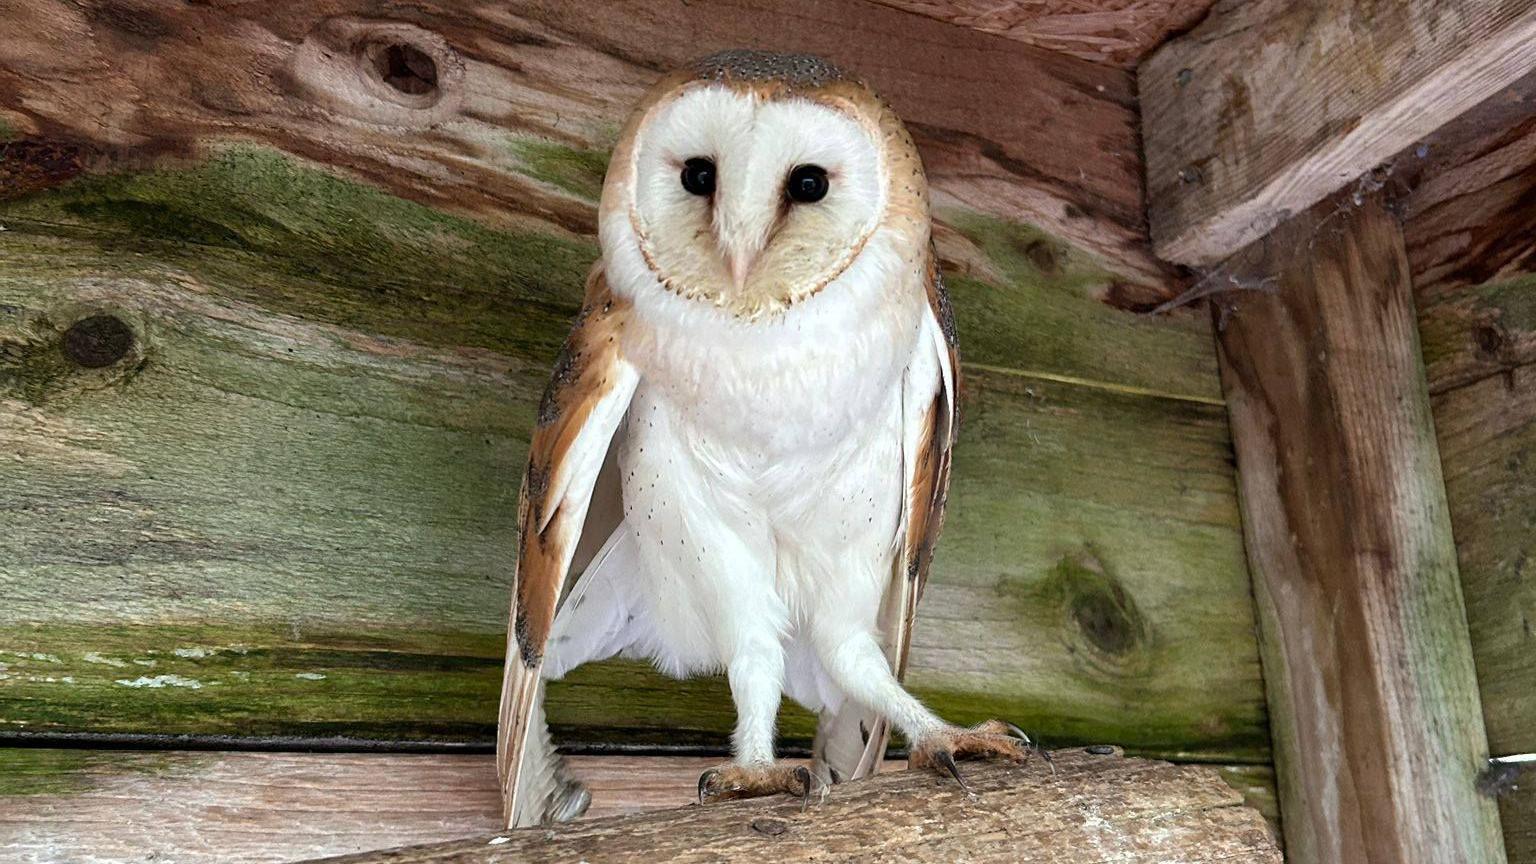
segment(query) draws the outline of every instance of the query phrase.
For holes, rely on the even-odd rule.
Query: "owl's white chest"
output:
[[[737,451],[747,461],[759,455],[765,469],[778,459],[833,446],[861,428],[899,389],[899,379],[913,352],[918,328],[915,303],[894,301],[866,311],[866,315],[831,333],[793,317],[726,332],[682,326],[661,326],[632,340],[628,356],[641,372],[641,401],[660,401],[698,440]]]
[[[680,674],[726,663],[745,632],[778,632],[791,655],[805,623],[818,616],[848,614],[848,597],[867,598],[854,615],[873,618],[893,557],[904,481],[901,463],[902,379],[918,343],[926,302],[913,280],[823,295],[775,320],[722,328],[718,319],[681,306],[677,315],[640,315],[625,339],[625,355],[642,378],[617,441],[628,530],[642,562],[632,597],[648,632],[636,650]]]

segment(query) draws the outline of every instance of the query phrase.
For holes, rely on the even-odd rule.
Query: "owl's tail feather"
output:
[[[543,707],[544,684],[541,680],[538,692],[531,706],[527,739],[519,768],[518,791],[510,828],[572,821],[584,814],[592,800],[589,791],[570,774],[565,758],[557,752],[550,737]]]
[[[817,731],[813,744],[813,760],[812,771],[826,784],[871,776],[879,770],[880,760],[866,755],[874,751],[884,752],[884,740],[888,737],[887,724],[865,709],[848,700],[837,710],[824,710],[819,717]],[[871,739],[878,735],[882,740],[876,747]]]

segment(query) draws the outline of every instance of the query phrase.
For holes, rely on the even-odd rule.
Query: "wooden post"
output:
[[[1054,773],[1039,760],[1027,766],[973,764],[964,767],[975,796],[969,796],[952,780],[924,771],[890,771],[871,779],[832,787],[826,800],[805,805],[780,797],[698,806],[480,836],[462,840],[327,859],[332,864],[518,864],[589,861],[595,864],[649,864],[659,862],[773,861],[777,864],[820,862],[938,862],[1062,864],[1114,861],[1173,861],[1194,864],[1281,864],[1281,855],[1258,811],[1240,806],[1241,797],[1208,768],[1120,758],[1112,747],[1058,752]]]
[[[1259,290],[1239,291],[1217,313],[1219,351],[1237,455],[1247,544],[1255,582],[1288,858],[1294,864],[1504,862],[1495,804],[1477,793],[1473,784],[1488,752],[1414,315],[1409,272],[1400,227],[1378,200],[1331,199],[1283,224],[1232,262],[1237,281]]]

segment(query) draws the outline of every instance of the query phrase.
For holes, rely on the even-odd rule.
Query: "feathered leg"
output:
[[[591,796],[585,787],[570,775],[565,758],[556,751],[549,734],[543,705],[545,684],[541,682],[532,709],[529,731],[519,777],[519,791],[517,812],[513,814],[513,827],[521,827],[571,821],[582,815],[590,804]]]

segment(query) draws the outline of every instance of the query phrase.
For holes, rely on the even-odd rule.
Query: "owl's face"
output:
[[[617,167],[628,180],[609,216],[626,215],[631,229],[622,242],[638,243],[640,254],[660,285],[679,296],[710,303],[743,318],[783,309],[817,293],[849,267],[886,215],[891,184],[885,144],[889,134],[866,107],[832,93],[813,96],[762,87],[735,87],[712,81],[691,81],[658,100],[635,122],[632,144],[615,155],[630,162]]]

